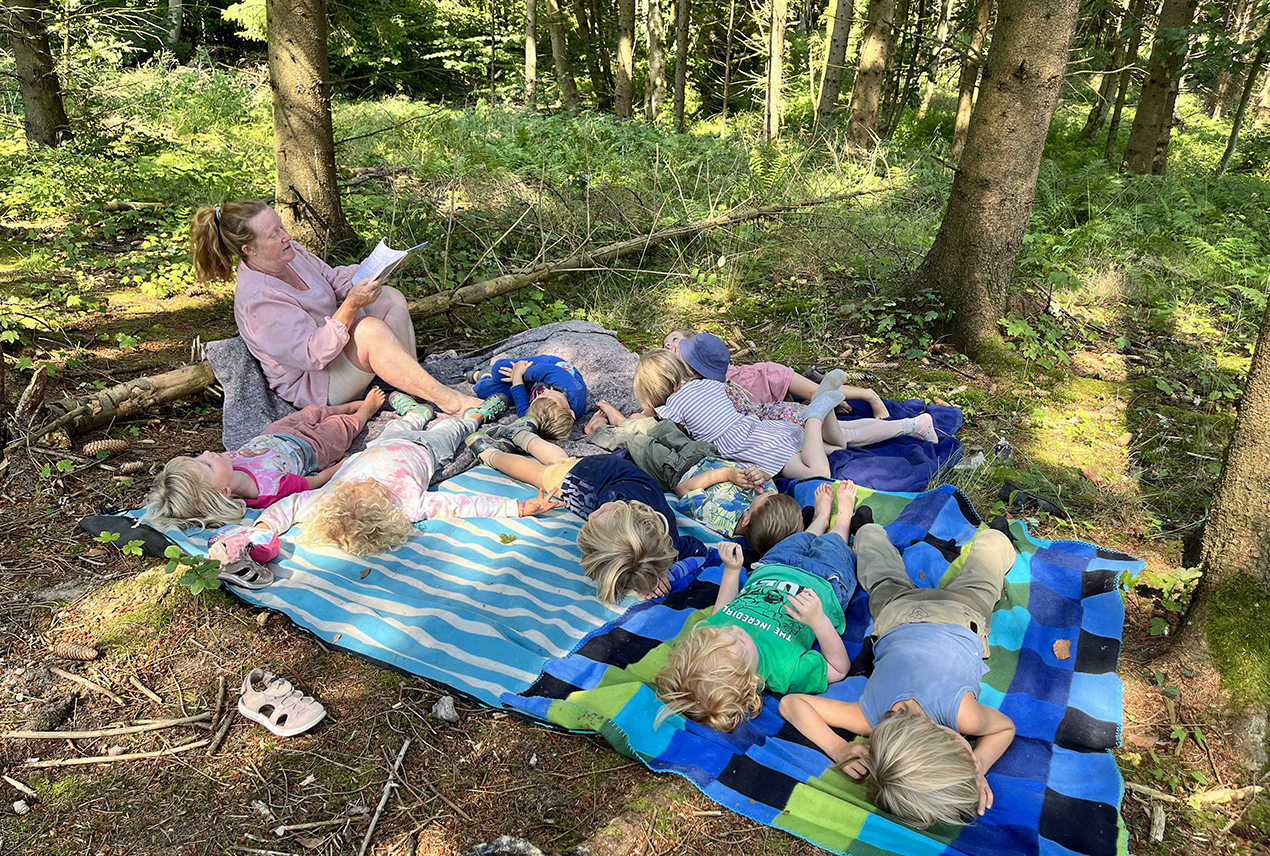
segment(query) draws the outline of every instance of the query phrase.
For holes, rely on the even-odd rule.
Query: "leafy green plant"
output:
[[[165,569],[167,573],[183,572],[178,582],[190,589],[191,593],[196,595],[205,590],[216,590],[222,585],[219,579],[220,567],[219,562],[205,557],[191,556],[183,552],[178,545],[170,545],[165,549],[164,554],[168,561]]]
[[[1194,590],[1202,574],[1199,568],[1188,568],[1174,568],[1166,573],[1159,573],[1146,569],[1140,572],[1136,580],[1136,587],[1140,593],[1145,593],[1153,597],[1165,612],[1166,616],[1156,616],[1151,619],[1150,632],[1152,636],[1169,635],[1170,626],[1167,615],[1179,616],[1184,613]]]

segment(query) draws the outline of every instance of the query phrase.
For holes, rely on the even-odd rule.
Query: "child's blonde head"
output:
[[[350,554],[362,556],[374,555],[405,544],[416,530],[410,518],[396,505],[383,487],[371,480],[339,482],[323,492],[303,521],[305,542],[317,545],[333,545]]]
[[[801,505],[793,497],[780,493],[765,495],[750,506],[748,526],[745,534],[750,547],[761,557],[779,542],[792,535],[803,530],[803,517]]]
[[[197,464],[195,458],[182,456],[169,461],[158,476],[148,496],[144,518],[145,522],[160,529],[212,528],[241,521],[245,515],[246,505],[242,499],[226,495],[216,489],[208,479],[205,470]]]
[[[678,346],[681,341],[694,335],[694,331],[682,329],[676,329],[669,332],[663,340],[663,348],[678,353]]]
[[[725,732],[730,732],[741,722],[755,717],[762,709],[761,691],[764,682],[734,651],[735,637],[724,628],[699,625],[670,651],[667,662],[655,679],[656,692],[666,707],[656,717],[656,725],[671,714],[678,714]]]
[[[636,369],[634,379],[634,393],[637,401],[645,412],[652,413],[655,408],[663,405],[670,396],[687,382],[699,377],[677,353],[663,348],[648,350],[641,357]]]
[[[924,829],[936,824],[965,824],[975,819],[979,800],[975,760],[965,743],[917,710],[888,713],[874,729],[870,738],[868,755],[863,759],[868,769],[866,785],[871,798],[878,807],[916,827]]]
[[[570,439],[575,421],[575,417],[568,405],[553,396],[541,395],[533,400],[527,410],[526,415],[538,424],[538,435],[552,442],[560,442]]]
[[[595,582],[598,598],[607,603],[612,603],[629,594],[644,596],[654,592],[666,578],[666,573],[679,556],[669,534],[669,524],[663,515],[644,503],[636,501],[616,501],[608,508],[593,514],[580,530],[577,543],[581,552],[581,564],[587,575]]]

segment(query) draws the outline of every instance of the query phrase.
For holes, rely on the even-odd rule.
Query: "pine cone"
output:
[[[146,464],[141,461],[129,461],[120,465],[119,470],[120,473],[125,475],[138,472],[145,468]]]
[[[116,455],[120,454],[128,449],[128,442],[122,439],[106,439],[87,443],[83,448],[83,454],[90,456],[94,456],[103,451]]]
[[[63,641],[53,644],[50,648],[51,653],[62,659],[78,661],[95,660],[99,655],[97,649],[89,645]]]

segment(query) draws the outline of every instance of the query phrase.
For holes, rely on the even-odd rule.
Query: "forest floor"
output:
[[[1125,683],[1125,743],[1116,753],[1126,780],[1171,795],[1162,843],[1149,842],[1151,797],[1128,792],[1124,810],[1132,853],[1270,852],[1266,801],[1193,808],[1186,797],[1212,788],[1255,783],[1236,761],[1227,715],[1232,699],[1207,657],[1172,643],[1190,592],[1185,539],[1198,531],[1229,428],[1258,307],[1238,286],[1262,276],[1251,257],[1265,236],[1232,229],[1232,219],[1257,217],[1266,185],[1251,178],[1233,198],[1166,185],[1130,185],[1094,166],[1058,124],[1020,271],[1022,286],[1006,329],[1017,354],[1005,365],[979,367],[942,346],[930,302],[898,300],[891,287],[920,259],[945,198],[948,177],[916,148],[887,177],[898,188],[894,201],[831,207],[676,245],[642,259],[418,323],[421,351],[469,350],[538,323],[583,316],[613,327],[633,351],[652,345],[671,327],[709,327],[749,360],[843,364],[890,397],[938,399],[964,407],[967,458],[1007,439],[1015,450],[1009,462],[949,474],[985,515],[1006,510],[997,490],[1008,479],[1062,503],[1072,518],[1029,517],[1037,535],[1090,540],[1144,558],[1145,576],[1129,588],[1120,673]],[[586,842],[598,853],[814,853],[811,845],[721,809],[677,777],[655,775],[596,738],[562,735],[460,700],[457,725],[429,715],[444,689],[332,651],[282,617],[246,607],[220,590],[193,596],[152,560],[128,556],[76,529],[82,515],[142,505],[151,475],[169,456],[219,446],[220,402],[209,393],[75,439],[72,450],[37,445],[12,455],[1,477],[0,728],[94,729],[130,719],[176,717],[213,707],[220,677],[234,690],[248,664],[264,664],[322,700],[329,718],[310,734],[282,741],[240,719],[215,757],[198,750],[164,759],[36,771],[20,767],[27,757],[70,757],[157,749],[205,735],[195,729],[53,743],[0,743],[0,767],[36,791],[29,814],[0,813],[0,852],[43,854],[349,853],[359,845],[403,739],[413,741],[369,852],[451,854],[508,833],[557,853]],[[698,157],[696,167],[633,177],[630,191],[618,191],[591,168],[582,190],[523,155],[514,169],[470,140],[498,137],[529,147],[542,125],[456,112],[437,122],[445,145],[396,138],[392,149],[358,148],[352,163],[400,162],[403,147],[421,159],[413,176],[359,182],[347,200],[359,231],[443,240],[447,253],[413,280],[413,288],[434,290],[522,263],[539,251],[552,258],[583,233],[596,241],[640,231],[664,216],[690,216],[728,182],[701,165],[727,166],[793,193],[877,176],[876,163],[844,170],[712,143],[615,127],[606,120],[545,119],[554,134],[611,135],[609,151],[657,144],[660,157]],[[9,325],[1,400],[13,403],[35,364],[55,365],[54,389],[69,394],[183,364],[195,340],[233,335],[231,288],[193,285],[180,259],[187,210],[102,215],[97,200],[56,198],[38,175],[51,169],[93,185],[92,152],[39,164],[0,150],[0,180],[15,179],[0,232],[0,295],[31,322]],[[168,126],[128,140],[150,163],[117,182],[136,199],[205,197],[204,182],[256,191],[270,173],[247,153],[193,162],[191,129]],[[1161,209],[1188,211],[1203,246],[1168,245],[1109,221],[1135,205],[1144,221]],[[74,688],[52,673],[51,643],[92,643],[103,656],[77,670],[111,689],[122,702]],[[343,106],[336,125],[352,134],[401,104]],[[81,443],[105,436],[129,440],[129,451],[104,461],[78,454]],[[173,150],[183,155],[176,183],[154,190],[146,176]],[[1174,149],[1207,158],[1202,126]],[[531,229],[512,230],[520,199],[534,200]],[[615,175],[644,160],[638,150],[607,166]],[[24,194],[30,213],[18,219],[12,194]],[[139,475],[118,470],[132,460],[147,464]],[[495,254],[488,247],[505,229],[510,236]],[[693,168],[701,189],[684,188]],[[22,795],[2,784],[8,804]]]

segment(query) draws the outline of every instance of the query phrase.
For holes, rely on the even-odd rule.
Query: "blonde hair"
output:
[[[405,544],[416,530],[412,521],[382,486],[368,480],[342,481],[323,491],[304,520],[304,541],[317,545],[331,544],[350,554],[361,556],[374,555]]]
[[[669,534],[669,524],[663,515],[644,503],[636,501],[616,501],[611,509],[600,515],[592,515],[580,530],[577,542],[581,552],[581,564],[588,577],[596,583],[598,598],[607,603],[613,603],[628,594],[645,595],[655,590],[678,557],[677,551]]]
[[[242,521],[246,511],[245,500],[222,493],[215,488],[192,457],[181,456],[169,461],[157,477],[147,498],[144,521],[160,529],[210,528]]]
[[[652,413],[656,407],[663,405],[670,396],[687,382],[699,377],[678,354],[664,348],[656,348],[645,352],[641,357],[635,371],[634,382],[634,394],[637,401],[646,413]]]
[[[887,713],[873,730],[867,755],[863,760],[867,768],[866,787],[872,801],[880,808],[914,826],[923,829],[936,824],[967,824],[976,818],[979,798],[975,760],[963,744],[921,712],[914,710]]]
[[[552,397],[540,396],[532,401],[527,410],[526,415],[537,423],[539,436],[554,442],[559,442],[570,439],[575,421],[575,416],[566,404]]]
[[[190,226],[190,241],[196,278],[199,282],[228,280],[234,272],[233,259],[241,255],[243,246],[252,243],[258,235],[249,227],[249,221],[269,206],[265,202],[255,199],[240,199],[225,203],[221,206],[204,206],[196,211]]]
[[[751,548],[761,557],[782,540],[804,529],[802,507],[793,497],[783,494],[773,494],[756,509],[752,510],[749,524],[745,535]]]
[[[665,705],[654,720],[656,726],[669,715],[678,714],[725,732],[731,732],[740,722],[756,717],[762,708],[763,679],[743,663],[733,652],[734,638],[725,628],[699,624],[670,651],[667,662],[655,678],[656,693]]]

